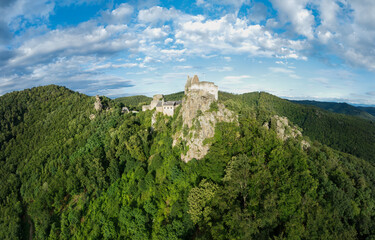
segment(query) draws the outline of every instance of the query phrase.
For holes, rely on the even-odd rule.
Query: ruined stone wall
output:
[[[189,90],[199,90],[204,91],[210,94],[214,95],[216,101],[217,99],[218,101],[218,86],[214,85],[214,83],[210,82],[197,82],[199,83],[195,83],[190,86]]]

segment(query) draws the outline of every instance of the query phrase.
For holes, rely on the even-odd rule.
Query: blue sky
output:
[[[196,74],[203,80],[215,82],[222,91],[238,93],[257,91],[265,91],[278,96],[293,99],[307,99],[327,101],[343,101],[356,104],[375,104],[375,0],[273,0],[267,1],[245,0],[224,0],[164,1],[151,0],[139,1],[47,0],[0,0],[0,95],[16,90],[50,84],[62,85],[89,95],[97,94],[115,97],[144,94],[150,96],[157,93],[170,93],[182,91],[188,75]]]

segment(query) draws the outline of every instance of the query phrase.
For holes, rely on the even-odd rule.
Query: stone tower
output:
[[[187,78],[187,81],[185,85],[185,95],[186,95],[188,91],[193,84],[199,83],[199,79],[197,75],[193,75],[195,76],[192,79],[189,75]]]

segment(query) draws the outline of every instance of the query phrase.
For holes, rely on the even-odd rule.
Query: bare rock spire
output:
[[[96,95],[96,100],[94,106],[95,110],[98,112],[100,112],[102,109],[102,105],[99,95]]]

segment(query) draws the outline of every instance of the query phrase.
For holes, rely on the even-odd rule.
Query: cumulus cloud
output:
[[[249,54],[253,56],[264,56],[269,57],[274,56],[288,58],[303,58],[299,51],[307,48],[306,42],[302,40],[295,40],[283,39],[268,31],[262,25],[249,25],[245,19],[237,18],[230,15],[225,16],[214,20],[201,20],[189,21],[179,24],[175,35],[176,41],[182,44],[192,52],[205,54],[217,51],[223,54],[235,53],[240,54]]]
[[[151,39],[160,39],[166,37],[168,35],[167,30],[168,32],[168,28],[167,27],[159,28],[155,28],[147,27],[143,32],[144,36]]]
[[[130,19],[133,13],[134,9],[132,6],[126,3],[123,3],[118,6],[118,7],[111,11],[107,10],[102,13],[104,19],[107,23],[116,24],[122,24],[127,23]]]
[[[348,64],[356,67],[360,67],[375,71],[375,43],[373,40],[375,37],[375,16],[371,13],[375,12],[375,1],[364,1],[352,0],[344,1],[339,4],[333,1],[321,0],[319,7],[321,21],[321,25],[317,27],[317,35],[322,44],[326,45],[330,52],[342,58]]]
[[[147,23],[156,24],[160,22],[165,22],[175,18],[179,15],[179,11],[172,8],[171,9],[167,9],[159,6],[154,6],[154,7],[147,9],[139,11],[138,15],[138,19],[142,22]]]
[[[287,22],[290,21],[293,26],[294,30],[299,34],[308,38],[309,39],[313,39],[314,37],[313,25],[315,24],[315,20],[311,10],[306,9],[306,6],[309,0],[272,0],[273,5],[278,11],[281,19]]]
[[[172,38],[168,38],[164,40],[164,43],[167,44],[172,43],[174,40]]]
[[[290,22],[292,32],[298,36],[306,37],[312,48],[326,50],[326,53],[336,55],[349,65],[375,71],[375,43],[373,40],[375,37],[375,15],[372,13],[375,12],[375,1],[369,0],[348,0],[342,1],[320,0],[271,0],[273,8],[279,12],[276,18],[268,19],[266,25],[269,29],[280,28],[280,22],[285,29]],[[315,18],[312,11],[317,13]],[[312,51],[313,56],[315,51]]]

